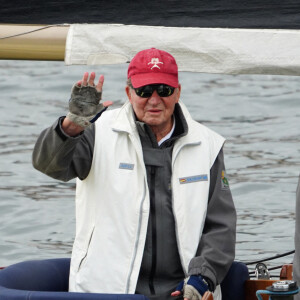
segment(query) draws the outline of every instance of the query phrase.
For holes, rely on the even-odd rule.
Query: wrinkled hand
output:
[[[202,277],[202,276],[193,275],[187,278],[178,285],[176,289],[171,295],[172,296],[178,296],[182,294],[183,294],[183,296],[184,300],[201,300],[206,291],[208,291],[208,285]]]
[[[70,121],[83,128],[83,129],[87,127],[97,120],[101,114],[106,108],[112,104],[112,101],[107,101],[102,104],[100,102],[102,93],[102,89],[104,81],[104,77],[102,74],[99,78],[97,85],[93,84],[96,76],[94,72],[90,73],[90,77],[88,72],[85,72],[82,79],[73,86],[71,94],[71,98],[69,102],[69,112],[67,115],[67,117]]]

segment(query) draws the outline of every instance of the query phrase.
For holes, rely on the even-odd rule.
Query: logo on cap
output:
[[[160,69],[161,68],[157,65],[159,64],[163,64],[163,62],[161,62],[160,63],[159,58],[153,58],[152,57],[151,62],[147,63],[149,64],[147,65],[152,64],[154,65],[151,67],[151,70],[156,67],[156,68]]]

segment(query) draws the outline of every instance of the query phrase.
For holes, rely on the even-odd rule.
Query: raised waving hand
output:
[[[96,85],[94,83],[96,76],[95,72],[91,72],[91,74],[85,72],[82,79],[77,82],[72,88],[71,95],[69,102],[69,111],[66,117],[63,122],[62,127],[63,129],[68,135],[73,136],[78,134],[93,123],[99,118],[101,114],[108,106],[112,105],[112,101],[107,101],[100,103],[101,98],[102,94],[102,90],[104,81],[104,76],[100,75],[99,79]]]

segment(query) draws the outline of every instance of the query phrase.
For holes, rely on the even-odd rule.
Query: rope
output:
[[[282,254],[276,255],[272,257],[267,258],[256,261],[250,262],[249,262],[244,263],[247,265],[256,264],[258,263],[267,261],[275,259],[282,257],[287,256],[291,254],[294,254],[295,252],[295,250],[293,250]]]
[[[290,291],[274,291],[262,290],[258,290],[256,291],[256,295],[258,299],[259,300],[263,300],[263,299],[261,295],[265,294],[266,295],[278,295],[283,296],[288,295],[286,296],[297,294],[299,291],[298,287],[297,289]],[[273,298],[272,296],[270,299]],[[290,299],[289,297],[288,299]]]
[[[21,36],[32,33],[39,31],[44,30],[48,28],[55,27],[66,27],[70,25],[68,24],[53,24],[55,25],[51,25],[43,26],[43,27],[28,31],[27,31],[17,34],[9,36],[1,37],[0,40],[2,40],[16,37]]]

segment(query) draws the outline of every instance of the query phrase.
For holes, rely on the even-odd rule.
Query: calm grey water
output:
[[[300,77],[252,75],[235,76],[192,73],[180,73],[180,79],[183,88],[181,100],[186,104],[194,118],[226,137],[225,155],[227,171],[238,215],[236,255],[237,260],[246,261],[259,259],[294,249],[295,194],[300,168]],[[60,257],[69,257],[75,233],[74,202],[75,182],[62,183],[47,177],[34,169],[31,164],[31,156],[34,143],[40,131],[54,122],[57,117],[65,114],[71,87],[82,75],[84,71],[94,71],[105,74],[104,100],[114,100],[117,107],[125,101],[124,89],[127,65],[121,65],[96,67],[77,66],[67,67],[59,62],[0,61],[0,107],[1,111],[0,126],[0,267],[24,260]],[[269,267],[291,261],[292,256],[268,263]]]

